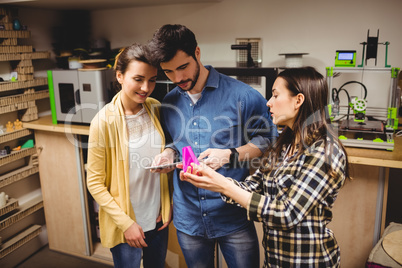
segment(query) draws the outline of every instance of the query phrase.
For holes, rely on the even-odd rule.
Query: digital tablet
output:
[[[180,164],[183,162],[174,162],[176,163],[164,164],[156,166],[153,166],[145,167],[145,169],[161,169],[174,167],[178,164]]]

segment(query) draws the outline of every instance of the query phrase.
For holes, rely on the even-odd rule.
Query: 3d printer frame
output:
[[[397,112],[399,105],[400,98],[398,98],[397,83],[399,68],[349,68],[327,67],[327,81],[330,92],[328,101],[329,113],[333,127],[338,132],[339,138],[345,146],[378,149],[385,149],[391,151],[394,149],[394,133],[398,126],[398,119]],[[388,98],[387,105],[384,109],[386,116],[386,120],[373,120],[371,116],[364,110],[364,114],[362,117],[363,110],[351,112],[352,106],[352,101],[347,90],[341,88],[348,83],[358,83],[364,86],[366,94],[362,99],[365,100],[369,91],[361,82],[355,81],[350,81],[345,83],[338,89],[334,88],[333,84],[334,74],[349,73],[358,73],[361,72],[368,72],[389,73],[391,81],[388,95],[383,95]],[[339,94],[344,90],[348,97],[348,110],[346,114],[339,113]],[[360,112],[360,117],[356,118],[356,114]]]

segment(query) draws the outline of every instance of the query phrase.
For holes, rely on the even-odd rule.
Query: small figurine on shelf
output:
[[[14,126],[12,122],[11,121],[8,121],[7,125],[6,123],[6,132],[13,132],[14,130]]]
[[[15,130],[19,130],[22,129],[22,122],[18,119],[16,119],[14,123],[14,126]]]
[[[10,80],[13,82],[16,82],[18,79],[18,73],[16,71],[12,71],[14,72],[11,72],[10,76]]]
[[[16,30],[21,30],[21,24],[19,20],[19,18],[18,20],[17,18],[13,20],[13,29]]]
[[[2,207],[6,205],[8,199],[8,195],[5,194],[5,192],[1,192],[0,195],[0,207]]]
[[[31,94],[35,93],[35,90],[32,88],[28,88],[30,89],[25,89],[24,92],[24,94]]]
[[[21,150],[21,146],[22,145],[18,146],[12,149],[12,151],[20,151]]]

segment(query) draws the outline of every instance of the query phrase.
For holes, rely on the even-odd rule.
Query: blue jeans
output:
[[[127,243],[122,243],[110,249],[112,253],[114,265],[115,268],[139,268],[141,263],[141,256],[143,259],[143,266],[146,268],[165,268],[165,260],[167,251],[168,241],[168,227],[160,231],[156,230],[162,226],[162,222],[156,224],[156,229],[146,232],[145,233],[145,241],[149,247],[141,248],[130,247]]]
[[[247,228],[226,236],[212,239],[196,236],[191,236],[179,231],[177,233],[178,241],[182,250],[186,263],[189,268],[214,268],[214,258],[215,244],[218,243],[221,251],[229,268],[259,268],[259,248],[258,239],[255,228],[254,223],[251,222]]]

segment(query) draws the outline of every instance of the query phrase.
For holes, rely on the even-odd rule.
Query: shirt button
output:
[[[207,217],[207,213],[203,213],[204,218],[206,215]]]
[[[190,106],[193,106],[191,103]]]
[[[198,142],[196,142],[193,144],[198,145]]]
[[[196,127],[197,123],[196,122],[193,123]]]
[[[205,197],[201,197],[201,200],[205,200]]]

